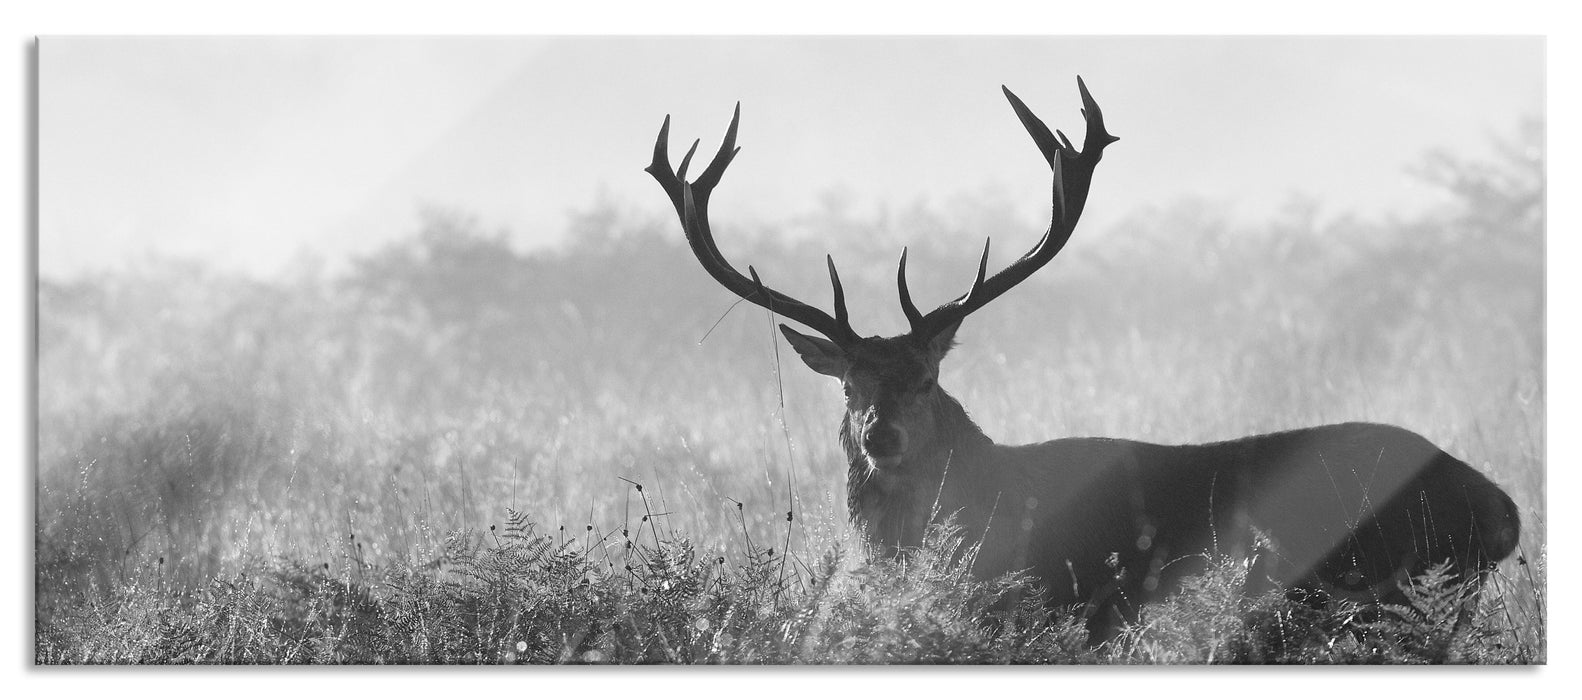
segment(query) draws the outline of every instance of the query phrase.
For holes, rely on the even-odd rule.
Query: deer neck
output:
[[[915,546],[920,543],[923,529],[935,504],[957,501],[948,492],[953,484],[962,484],[973,478],[982,453],[994,444],[973,421],[959,402],[941,390],[936,394],[932,408],[934,429],[931,434],[914,436],[917,441],[899,464],[883,469],[875,469],[863,452],[849,417],[842,422],[841,441],[848,459],[848,506],[850,518],[867,529],[869,541],[892,553],[895,547]]]

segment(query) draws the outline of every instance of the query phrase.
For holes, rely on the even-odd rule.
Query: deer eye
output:
[[[925,377],[919,385],[918,390],[920,392],[928,392],[935,388],[935,380],[930,377]]]

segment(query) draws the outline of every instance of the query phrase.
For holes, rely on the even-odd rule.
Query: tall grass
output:
[[[278,642],[289,626],[252,627],[254,638],[214,642],[215,620],[289,619],[313,604],[318,633],[366,613],[386,624],[402,593],[456,573],[460,557],[502,556],[489,528],[526,527],[505,512],[526,513],[559,543],[594,537],[615,567],[640,532],[659,550],[685,542],[693,558],[735,570],[773,560],[772,584],[816,611],[820,568],[834,560],[850,585],[891,586],[865,570],[845,520],[834,385],[804,370],[777,345],[771,317],[734,301],[698,270],[672,223],[597,210],[580,219],[567,250],[523,254],[462,216],[428,215],[416,234],[338,270],[259,282],[173,261],[80,280],[39,283],[39,436],[35,557],[40,660],[161,661],[157,653],[94,654],[70,630],[112,629],[98,614],[135,609],[205,630],[210,660],[463,660],[449,651],[414,657]],[[1511,493],[1523,515],[1522,559],[1501,567],[1494,598],[1526,660],[1542,659],[1545,584],[1543,184],[1535,126],[1488,164],[1430,156],[1423,174],[1446,188],[1445,210],[1417,221],[1362,221],[1299,204],[1264,225],[1230,224],[1201,202],[1141,213],[1108,231],[1083,231],[1050,268],[971,319],[940,380],[994,438],[1012,443],[1088,434],[1187,443],[1331,421],[1373,419],[1414,429],[1487,473]],[[809,219],[840,237],[783,237],[780,230],[737,231],[723,214],[719,236],[729,258],[754,262],[776,286],[807,300],[825,298],[821,257],[828,246],[842,264],[855,324],[869,333],[900,330],[889,260],[905,241],[920,305],[954,296],[969,282],[977,236],[1032,242],[1037,224],[1005,230],[1001,216],[917,208],[868,221],[829,211]],[[1095,660],[1054,626],[1008,643],[1023,623],[1002,615],[998,632],[953,627],[944,616],[925,629],[962,642],[942,656],[864,658],[822,632],[791,646],[672,656],[614,655],[613,660],[682,661]],[[1195,631],[1132,640],[1122,660],[1182,661]],[[239,599],[216,590],[254,590],[266,578],[302,595]],[[862,594],[825,618],[856,625]],[[964,581],[952,601],[994,598]],[[506,567],[516,582],[541,561],[531,558]],[[502,598],[442,598],[482,610]],[[1265,601],[1266,621],[1300,614]],[[731,638],[768,642],[743,626]]]

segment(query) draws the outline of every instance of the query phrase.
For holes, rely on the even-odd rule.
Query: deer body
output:
[[[1252,583],[1275,582],[1362,602],[1397,598],[1400,584],[1427,565],[1450,560],[1461,574],[1477,579],[1515,548],[1519,532],[1518,512],[1508,496],[1479,472],[1407,429],[1358,422],[1307,428],[1206,444],[1169,446],[1121,439],[1069,438],[1022,446],[997,445],[974,424],[961,404],[937,385],[938,370],[963,320],[1047,264],[1068,241],[1082,212],[1095,167],[1114,138],[1105,129],[1102,111],[1078,78],[1087,130],[1082,151],[1035,116],[1007,89],[1004,93],[1054,173],[1051,223],[1035,247],[995,275],[987,275],[988,244],[969,292],[925,314],[909,298],[904,249],[896,275],[900,301],[912,330],[896,337],[861,337],[851,327],[835,262],[826,258],[834,295],[834,316],[764,285],[753,267],[744,276],[725,259],[714,242],[706,211],[712,192],[735,154],[739,106],[717,154],[694,182],[685,180],[696,142],[673,172],[667,153],[669,118],[661,129],[648,171],[670,196],[695,256],[710,275],[734,294],[817,331],[823,338],[779,328],[810,369],[841,381],[847,400],[839,437],[849,462],[847,507],[878,553],[894,555],[921,544],[928,523],[952,515],[976,548],[972,570],[981,577],[1026,570],[1036,576],[1054,606],[1081,605],[1096,636],[1147,602],[1173,590],[1182,577],[1200,571],[1207,555],[1258,556]]]
[[[920,545],[925,526],[950,514],[977,549],[972,570],[983,578],[1026,569],[1043,584],[1048,601],[1058,607],[1083,606],[1096,635],[1135,613],[1137,606],[1174,591],[1182,577],[1202,572],[1208,553],[1242,558],[1257,554],[1253,585],[1280,581],[1359,602],[1395,601],[1395,586],[1422,564],[1454,559],[1462,570],[1479,572],[1508,555],[1515,547],[1520,522],[1513,502],[1485,476],[1410,431],[1387,425],[1351,422],[1197,445],[1165,445],[1111,438],[1066,438],[1032,445],[1003,446],[974,431],[894,466],[890,474],[880,474],[861,451],[848,449],[848,502],[851,517],[882,552],[895,553]]]

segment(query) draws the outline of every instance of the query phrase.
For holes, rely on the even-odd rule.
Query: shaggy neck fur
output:
[[[873,468],[861,447],[848,415],[841,425],[841,442],[848,458],[848,505],[850,517],[867,531],[867,539],[887,554],[894,554],[899,548],[914,547],[921,543],[923,530],[937,505],[941,514],[947,514],[956,508],[969,506],[956,497],[957,485],[985,476],[977,473],[982,454],[995,445],[971,419],[960,403],[940,389],[932,396],[934,428],[932,434],[915,436],[918,442],[910,447],[899,464],[882,470]]]

